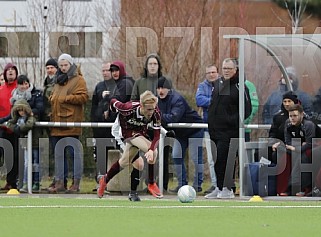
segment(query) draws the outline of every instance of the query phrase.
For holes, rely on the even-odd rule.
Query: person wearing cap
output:
[[[13,63],[9,63],[5,66],[3,75],[4,75],[5,84],[0,87],[0,123],[4,123],[9,119],[8,115],[10,114],[11,108],[12,106],[10,102],[10,99],[12,95],[12,92],[17,86],[18,69]],[[18,161],[18,156],[17,152],[14,152],[14,158],[13,167],[8,167],[7,170],[6,182],[5,186],[0,189],[2,190],[17,189],[17,185]],[[15,146],[15,140],[13,135],[4,133],[2,138],[7,139],[14,149]],[[1,154],[3,151],[1,148]],[[16,149],[13,150],[16,151]]]
[[[203,174],[203,162],[202,149],[201,149],[203,141],[204,131],[202,128],[174,128],[173,131],[175,132],[176,136],[173,147],[172,156],[177,177],[178,184],[174,189],[168,190],[177,193],[180,187],[188,184],[186,167],[184,163],[184,158],[188,148],[189,150],[189,158],[193,161],[195,169],[194,172],[193,187],[198,192],[202,192]],[[163,76],[158,79],[157,94],[159,99],[158,106],[161,112],[161,116],[162,126],[166,128],[168,123],[203,123],[203,120],[196,111],[192,109],[182,95],[172,88],[171,82]]]
[[[271,124],[273,115],[277,113],[280,109],[280,105],[282,104],[282,96],[285,92],[289,91],[289,88],[287,87],[285,78],[281,74],[281,78],[279,81],[279,88],[274,91],[271,93],[263,107],[262,117],[263,119],[263,123],[266,124]],[[306,115],[311,116],[313,110],[312,97],[307,93],[299,89],[299,79],[298,74],[296,70],[293,66],[288,66],[290,67],[286,67],[286,72],[288,75],[294,91],[298,97],[299,101],[300,100]]]
[[[88,92],[85,80],[78,66],[74,62],[73,58],[68,54],[61,54],[58,59],[58,68],[56,82],[49,98],[51,105],[51,121],[60,123],[71,122],[82,122],[84,119],[84,106],[88,99]],[[67,158],[64,153],[64,149],[65,147],[69,154],[73,154],[74,163],[73,172],[73,182],[68,191],[69,193],[79,192],[81,179],[83,168],[83,154],[79,137],[82,131],[82,127],[51,127],[51,133],[53,144],[55,163],[55,176],[56,182],[54,187],[48,189],[49,193],[66,192],[64,180],[68,175],[68,165]]]

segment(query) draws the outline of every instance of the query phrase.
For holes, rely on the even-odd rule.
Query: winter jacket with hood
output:
[[[118,67],[120,72],[119,79],[115,80],[117,88],[117,89],[113,98],[115,98],[120,101],[124,103],[130,101],[131,96],[134,83],[134,81],[132,77],[128,76],[125,70],[125,66],[124,66],[123,62],[119,61],[115,61],[111,64],[111,68],[113,65]]]
[[[51,115],[51,121],[56,122],[82,122],[84,119],[84,106],[88,99],[88,93],[85,80],[82,75],[80,69],[74,64],[72,64],[69,70],[65,75],[59,69],[57,75],[57,82],[54,87],[51,95],[49,98],[51,105],[52,112]],[[80,136],[82,129],[78,127],[53,127],[51,130],[51,136]],[[59,80],[59,76],[63,78],[63,80]]]
[[[16,88],[17,84],[18,70],[16,66],[14,64],[10,63],[6,65],[4,69],[4,75],[5,83],[4,85],[0,87],[0,118],[2,118],[7,116],[10,114],[11,106],[10,100],[12,91]],[[9,85],[7,78],[7,72],[9,68],[13,68],[16,72],[16,78],[13,83],[10,83]]]
[[[12,119],[11,119],[7,122],[6,126],[10,128],[15,134],[16,135],[20,137],[23,137],[27,135],[29,130],[33,129],[33,127],[36,121],[35,117],[33,115],[31,108],[29,104],[26,100],[22,99],[18,100],[17,100],[11,110],[11,115]],[[22,109],[21,108],[26,112],[26,115],[24,123],[19,125],[18,122],[19,117],[21,117],[19,114],[18,110]]]

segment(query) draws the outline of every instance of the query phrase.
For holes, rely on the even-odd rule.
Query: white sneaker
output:
[[[206,195],[205,196],[206,199],[216,199],[220,191],[218,187],[216,187],[212,192]]]
[[[233,190],[231,190],[227,189],[229,188],[223,187],[222,191],[219,192],[217,196],[217,198],[222,199],[231,199],[235,198],[235,196]]]

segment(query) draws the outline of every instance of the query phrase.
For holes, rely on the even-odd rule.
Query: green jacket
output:
[[[252,111],[250,115],[244,122],[246,124],[250,124],[254,117],[258,111],[259,105],[259,100],[257,94],[256,88],[254,84],[251,82],[247,80],[246,79],[245,84],[249,91],[250,98],[252,107]],[[251,129],[246,129],[245,132],[251,132]]]

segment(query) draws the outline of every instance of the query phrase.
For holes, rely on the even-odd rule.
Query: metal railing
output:
[[[90,128],[105,127],[112,127],[113,123],[88,122],[45,122],[39,121],[41,122],[36,122],[35,126],[42,127],[86,127]],[[160,137],[159,146],[159,187],[161,192],[163,192],[163,186],[164,156],[163,152],[164,148],[164,144],[165,136],[168,131],[162,128]],[[28,193],[32,195],[32,167],[33,169],[32,162],[32,131],[30,130],[28,134],[27,143],[27,154],[29,158],[28,161],[28,184],[27,182],[28,189]],[[207,124],[203,123],[171,123],[167,125],[170,128],[208,128]],[[250,125],[244,125],[245,128],[256,129],[269,129],[271,125],[264,125],[252,124]],[[244,155],[240,151],[240,156]],[[240,163],[240,170],[242,166]],[[240,160],[244,160],[241,157]],[[240,174],[240,180],[242,177]]]

